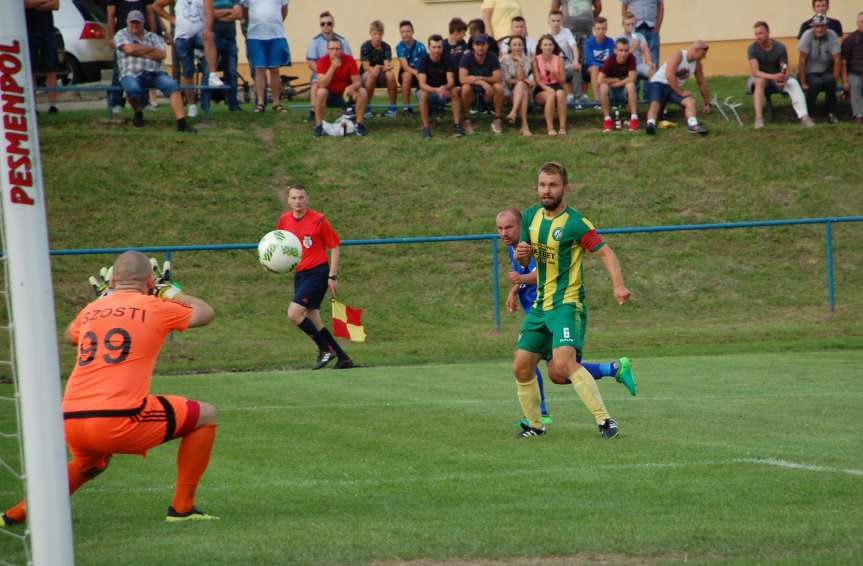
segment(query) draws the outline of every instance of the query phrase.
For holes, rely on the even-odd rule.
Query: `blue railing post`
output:
[[[498,239],[496,235],[491,238],[492,254],[492,275],[493,293],[494,311],[496,330],[500,331],[501,327],[500,298],[500,292],[499,269],[498,265],[499,261],[498,256]]]
[[[835,284],[832,237],[832,222],[828,219],[825,224],[827,266],[828,288],[828,293],[830,308],[831,312],[835,312],[836,308],[835,291]]]

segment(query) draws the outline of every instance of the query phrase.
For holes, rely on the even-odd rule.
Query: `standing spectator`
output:
[[[756,40],[749,47],[747,53],[751,74],[748,84],[749,91],[753,96],[753,106],[755,115],[754,128],[759,129],[764,127],[763,110],[767,96],[780,92],[788,94],[798,118],[805,127],[813,127],[814,123],[809,116],[804,92],[796,79],[790,76],[787,49],[782,43],[771,38],[768,23],[759,20],[754,26]]]
[[[449,22],[448,29],[449,33],[447,38],[443,45],[443,53],[448,63],[454,71],[454,81],[451,87],[451,96],[452,100],[460,100],[461,94],[461,84],[458,70],[462,57],[469,47],[464,39],[468,25],[460,18],[455,17]],[[460,137],[466,134],[463,124],[460,104],[458,110],[454,104],[453,109],[455,136]],[[465,109],[465,118],[469,110]]]
[[[323,324],[320,314],[320,307],[328,289],[334,297],[337,289],[341,241],[326,216],[309,208],[309,195],[305,186],[297,184],[288,189],[286,204],[290,210],[282,214],[275,229],[288,231],[295,235],[304,247],[301,261],[297,267],[294,282],[295,294],[288,308],[288,318],[312,339],[318,347],[319,353],[313,369],[321,369],[337,357],[336,369],[346,369],[354,367],[353,362]],[[342,50],[339,42],[332,42],[328,48]],[[326,86],[321,83],[319,91],[326,90]],[[326,81],[326,76],[321,73],[321,82]]]
[[[637,75],[639,79],[648,79],[656,72],[656,60],[652,58],[648,43],[645,37],[639,32],[635,31],[637,20],[633,14],[628,13],[623,16],[623,23],[624,33],[618,37],[628,39],[630,47],[630,52],[636,57],[637,71]]]
[[[412,22],[408,20],[402,20],[399,25],[401,40],[396,47],[396,54],[400,62],[399,76],[403,97],[404,112],[409,114],[413,112],[410,106],[410,95],[412,87],[418,87],[418,69],[421,63],[428,53],[425,45],[414,38],[414,30]]]
[[[615,49],[615,41],[607,36],[608,24],[606,18],[600,17],[595,19],[594,28],[594,36],[588,39],[585,45],[585,67],[582,73],[582,78],[586,81],[590,81],[593,96],[597,109],[599,106],[599,92],[597,79],[599,71],[604,63],[613,53]]]
[[[652,63],[658,64],[660,60],[660,47],[661,43],[660,32],[664,17],[664,0],[620,0],[622,13],[625,18],[628,12],[636,17],[635,30],[646,39],[649,49]]]
[[[826,100],[826,109],[829,123],[834,124],[839,121],[835,114],[837,102],[836,93],[837,85],[840,79],[841,65],[841,47],[838,36],[831,30],[827,28],[827,17],[822,15],[817,15],[812,18],[812,28],[804,33],[798,45],[800,59],[799,64],[800,83],[806,95],[807,105],[810,112],[814,110],[819,92],[824,91]]]
[[[417,95],[423,127],[423,139],[431,139],[431,131],[430,116],[432,107],[441,110],[445,109],[447,102],[451,102],[454,122],[455,137],[460,137],[465,134],[460,122],[459,98],[454,85],[457,68],[452,63],[444,54],[444,39],[439,35],[435,34],[428,38],[428,53],[419,64],[417,76],[418,84]]]
[[[116,47],[120,81],[134,111],[133,123],[135,127],[143,127],[144,123],[142,110],[145,103],[146,90],[152,88],[160,89],[164,96],[168,97],[176,118],[178,131],[194,133],[196,131],[187,125],[182,97],[177,83],[161,70],[161,63],[166,58],[165,43],[161,37],[144,29],[144,15],[139,11],[132,11],[127,16],[127,25],[116,34],[113,40]]]
[[[519,133],[523,136],[528,137],[532,136],[528,122],[528,108],[534,86],[532,74],[532,57],[525,52],[525,40],[519,36],[513,36],[509,44],[510,50],[501,60],[505,97],[512,102],[512,110],[507,116],[507,121],[514,125],[517,118],[520,118],[520,128]]]
[[[533,74],[536,85],[535,96],[538,104],[543,105],[548,136],[566,135],[566,117],[567,111],[565,87],[565,73],[563,59],[560,55],[560,49],[551,35],[547,34],[540,37],[537,55],[533,59]],[[556,132],[554,126],[554,118],[555,110],[558,114],[559,128]]]
[[[857,30],[846,37],[842,45],[842,56],[843,62],[842,66],[843,86],[844,90],[850,96],[852,109],[852,113],[858,124],[863,124],[863,11],[857,15]]]
[[[155,13],[152,6],[155,0],[106,0],[107,26],[107,43],[115,53],[112,72],[111,87],[120,87],[120,78],[116,47],[114,40],[116,33],[126,27],[128,14],[134,11],[138,11],[146,16],[146,23],[145,30],[155,32],[157,25]],[[112,110],[112,114],[118,114],[122,112],[125,103],[122,91],[113,91],[109,92],[109,105]]]
[[[207,65],[209,86],[224,86],[218,75],[215,42],[212,30],[214,19],[213,4],[204,0],[157,0],[153,8],[159,16],[171,22],[173,29],[176,54],[181,70],[181,84],[185,87],[193,86],[196,72],[195,50],[200,48],[204,51]],[[186,94],[190,102],[187,111],[188,115],[193,118],[197,116],[196,95],[194,91]],[[169,14],[165,8],[170,5],[174,7],[174,15]]]
[[[611,104],[619,105],[628,104],[630,114],[629,131],[634,132],[638,130],[638,117],[637,110],[638,100],[636,86],[637,74],[635,57],[630,51],[629,41],[625,38],[619,38],[616,42],[615,54],[606,60],[598,75],[599,89],[602,108],[604,115],[603,132],[610,132],[615,128],[611,117],[610,108]]]
[[[843,28],[840,21],[826,16],[829,9],[829,0],[812,0],[812,6],[814,14],[824,16],[827,20],[827,27],[835,33],[840,39],[843,35]],[[805,32],[811,28],[812,24],[812,17],[808,18],[801,24],[797,38],[801,39]]]
[[[384,116],[393,117],[397,114],[396,104],[398,89],[392,62],[392,50],[390,45],[383,41],[384,25],[379,19],[371,22],[369,30],[370,39],[362,44],[361,49],[362,81],[370,99],[374,94],[376,87],[386,87],[389,98],[389,107]]]
[[[586,64],[585,49],[585,44],[592,31],[594,19],[600,16],[602,9],[602,0],[551,0],[550,12],[560,11],[563,17],[562,25],[571,31],[576,41],[577,49],[573,52],[578,62],[578,68],[579,72],[572,75],[573,95],[578,98],[582,93],[582,76],[581,71]]]
[[[341,52],[346,55],[353,56],[350,45],[346,38],[334,32],[335,21],[334,16],[328,11],[324,11],[319,16],[319,24],[322,31],[311,39],[306,52],[306,58],[307,64],[311,72],[310,100],[313,101],[317,100],[316,93],[318,77],[317,76],[317,64],[320,59],[328,55],[328,49],[327,45],[329,41],[335,39],[339,41],[341,45]],[[314,109],[310,113],[310,119],[314,121]]]
[[[214,15],[213,32],[215,36],[215,41],[218,61],[220,61],[224,74],[224,80],[228,87],[226,95],[226,101],[229,111],[242,111],[237,94],[238,67],[238,55],[236,37],[236,22],[243,19],[242,9],[238,0],[213,0]]]
[[[574,102],[575,98],[580,95],[581,87],[581,67],[579,51],[576,38],[570,29],[563,27],[563,13],[559,10],[552,10],[549,15],[549,23],[550,33],[560,49],[560,53],[564,60],[564,65],[567,83],[571,83],[572,87],[572,94],[567,96],[567,103]]]
[[[316,69],[318,76],[318,86],[314,103],[315,121],[314,137],[321,137],[323,133],[322,123],[327,107],[344,107],[344,95],[348,95],[353,100],[353,106],[348,113],[355,113],[357,122],[356,133],[360,137],[368,134],[364,124],[365,109],[371,97],[362,86],[359,68],[355,59],[351,56],[343,54],[341,50],[341,42],[337,39],[328,41],[328,55],[319,60]]]
[[[522,38],[525,45],[524,52],[530,56],[536,52],[537,43],[535,39],[529,36],[525,18],[518,16],[512,19],[510,35],[500,39],[498,43],[500,55],[504,55],[510,52],[510,43],[512,38],[517,37]]]
[[[707,135],[709,131],[698,122],[695,98],[691,92],[683,89],[683,85],[690,77],[695,76],[703,101],[702,112],[707,113],[711,111],[709,90],[704,75],[702,60],[706,58],[709,48],[708,42],[696,40],[689,49],[674,52],[652,77],[649,86],[649,99],[650,103],[648,111],[646,133],[653,136],[656,132],[656,120],[660,111],[668,102],[672,102],[684,108],[689,134]]]
[[[501,117],[503,109],[504,95],[500,62],[494,54],[488,52],[490,40],[484,33],[473,37],[474,51],[465,52],[459,65],[459,79],[463,87],[461,91],[461,104],[467,117],[468,111],[478,97],[486,103],[493,103],[494,111],[494,118],[491,125],[492,134],[501,134],[503,129]],[[470,120],[466,118],[464,122],[464,128],[466,133],[470,134],[474,133]]]
[[[59,67],[59,50],[58,39],[54,28],[53,11],[59,10],[59,0],[24,0],[26,22],[31,64],[34,76],[34,86],[36,82],[35,77],[36,72],[45,72],[46,84],[49,88],[57,88],[57,71]],[[56,100],[57,92],[48,92],[49,113],[57,113]]]
[[[513,18],[522,16],[521,0],[484,0],[481,6],[482,14],[482,18],[485,30],[481,33],[486,33],[491,36],[494,40],[499,40],[508,34]]]
[[[251,64],[255,69],[254,82],[257,95],[255,113],[265,112],[265,107],[268,73],[273,102],[272,110],[285,113],[289,110],[281,104],[281,79],[279,75],[279,67],[291,65],[291,56],[283,24],[284,19],[288,16],[289,0],[240,0],[244,18],[248,23],[247,42],[247,52]]]
[[[474,37],[481,35],[487,35],[484,20],[477,18],[468,22],[468,51],[473,50]],[[500,49],[498,43],[491,38],[489,38],[489,42],[487,48],[487,52],[493,54],[499,58],[500,54]]]

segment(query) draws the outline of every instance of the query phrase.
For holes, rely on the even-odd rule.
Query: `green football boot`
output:
[[[617,382],[623,384],[632,396],[636,396],[637,392],[637,384],[635,376],[632,371],[630,358],[623,357],[618,360],[618,367],[617,372],[614,376]]]

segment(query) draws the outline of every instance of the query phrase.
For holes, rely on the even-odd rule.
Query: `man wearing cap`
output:
[[[834,124],[838,122],[836,114],[837,99],[836,95],[837,85],[840,79],[841,65],[841,47],[837,33],[827,28],[827,17],[822,15],[814,15],[811,21],[811,28],[803,34],[798,45],[799,55],[799,73],[801,86],[806,94],[807,104],[810,112],[814,110],[816,101],[820,92],[825,92],[826,108],[829,123]]]
[[[126,20],[127,26],[118,32],[113,38],[116,48],[120,81],[128,99],[135,112],[133,122],[136,127],[142,127],[144,123],[142,110],[144,97],[147,89],[154,88],[161,90],[169,99],[177,121],[177,130],[194,133],[196,131],[187,125],[182,97],[177,83],[161,70],[161,62],[166,58],[165,43],[161,37],[144,29],[145,18],[142,12],[135,10],[128,14]]]
[[[486,103],[493,103],[495,116],[491,126],[492,134],[502,134],[502,122],[501,118],[504,102],[504,93],[501,67],[498,58],[492,53],[488,53],[489,41],[488,35],[479,34],[473,37],[473,50],[467,52],[463,55],[459,64],[459,83],[464,86],[461,90],[461,102],[467,117],[468,111],[472,106],[477,96],[481,96]],[[467,118],[464,123],[465,133],[472,134],[474,129]]]
[[[829,9],[829,0],[812,0],[812,6],[814,14],[824,16],[827,20],[827,27],[835,33],[841,38],[843,35],[843,28],[840,21],[826,16]],[[810,29],[812,24],[812,17],[808,18],[801,24],[797,38],[801,39],[804,33]]]

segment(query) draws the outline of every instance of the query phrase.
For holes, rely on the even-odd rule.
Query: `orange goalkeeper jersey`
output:
[[[165,338],[172,331],[183,331],[188,327],[193,311],[189,306],[136,292],[120,291],[95,301],[83,309],[69,326],[69,332],[78,345],[77,357],[66,387],[63,403],[63,413],[87,411],[129,411],[142,407],[149,392],[153,371]]]

